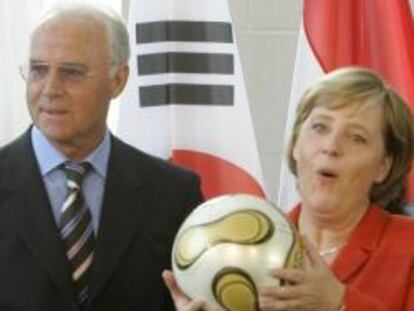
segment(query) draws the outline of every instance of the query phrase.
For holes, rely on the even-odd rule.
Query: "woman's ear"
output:
[[[390,172],[393,162],[393,157],[388,155],[386,156],[385,156],[383,160],[375,181],[377,183],[382,183],[388,176]]]

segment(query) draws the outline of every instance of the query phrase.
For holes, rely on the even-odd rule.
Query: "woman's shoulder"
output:
[[[389,215],[391,224],[396,225],[400,225],[405,227],[403,228],[411,229],[409,228],[414,228],[414,216],[408,215],[390,214]]]
[[[389,214],[389,221],[386,227],[385,233],[392,236],[396,239],[407,240],[406,242],[411,242],[414,246],[414,239],[411,238],[414,236],[414,217],[410,216]]]

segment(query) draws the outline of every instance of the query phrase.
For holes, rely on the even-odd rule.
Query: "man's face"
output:
[[[99,144],[106,130],[106,118],[111,98],[119,93],[125,82],[110,76],[109,69],[110,58],[106,31],[104,25],[92,19],[72,15],[55,17],[41,25],[33,34],[31,43],[29,67],[29,76],[27,86],[27,103],[33,122],[55,146],[70,158],[83,158]]]

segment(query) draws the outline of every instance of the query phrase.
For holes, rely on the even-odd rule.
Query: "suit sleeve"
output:
[[[185,210],[185,214],[180,216],[180,223],[190,214],[192,210],[204,201],[203,195],[201,191],[200,178],[196,175],[192,175],[195,176],[191,180],[188,191],[188,197],[186,205],[182,208]],[[175,311],[174,303],[169,292],[164,284],[163,289],[164,311]]]
[[[203,202],[204,202],[204,197],[201,191],[200,177],[196,176],[191,188],[190,193],[190,195],[189,199],[188,206],[191,210],[193,209]]]

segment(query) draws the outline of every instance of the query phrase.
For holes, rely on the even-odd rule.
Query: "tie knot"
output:
[[[68,183],[69,187],[74,188],[80,188],[82,184],[84,178],[87,173],[90,169],[91,168],[91,164],[87,162],[66,162],[62,164],[62,168],[66,176]],[[71,183],[75,183],[75,185],[71,185]]]

